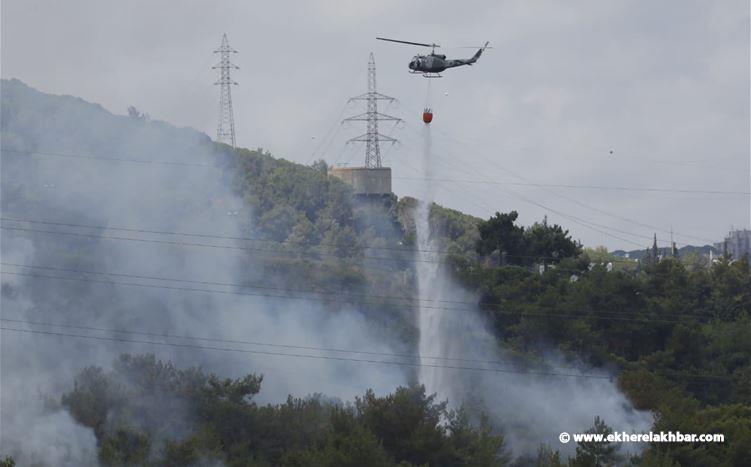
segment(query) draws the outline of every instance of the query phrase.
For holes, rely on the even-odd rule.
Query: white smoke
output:
[[[535,454],[542,442],[569,454],[573,453],[576,443],[559,444],[558,435],[562,432],[576,433],[586,431],[592,424],[595,416],[600,416],[616,431],[647,432],[652,424],[652,414],[636,410],[606,374],[569,363],[553,352],[547,358],[548,367],[525,370],[501,348],[476,308],[458,309],[441,305],[447,302],[477,303],[477,299],[452,281],[449,273],[437,261],[430,261],[430,251],[440,250],[441,246],[432,236],[430,224],[430,208],[433,198],[433,187],[427,181],[422,201],[414,212],[418,246],[418,284],[421,307],[418,312],[419,333],[419,349],[422,363],[430,366],[420,369],[420,379],[429,393],[436,393],[439,399],[447,400],[455,407],[463,403],[476,406],[490,416],[495,425],[503,428],[507,446],[514,455]],[[424,126],[424,159],[425,179],[431,179],[431,138],[429,125]],[[497,369],[502,371],[461,371],[443,368],[452,365]],[[564,374],[569,376],[539,375],[534,372]],[[479,362],[499,362],[493,364]]]
[[[355,308],[334,313],[320,301],[263,297],[263,290],[139,278],[145,276],[229,284],[263,282],[263,255],[237,248],[256,245],[232,240],[4,221],[2,226],[27,230],[3,230],[1,255],[4,263],[125,274],[121,276],[3,266],[2,318],[207,338],[387,352],[393,352]],[[230,188],[232,180],[218,167],[223,163],[208,137],[192,130],[174,128],[164,123],[114,116],[97,106],[74,98],[43,95],[16,81],[2,81],[3,122],[2,211],[4,217],[77,224],[218,235],[229,237],[248,237],[252,214]],[[71,388],[73,377],[86,365],[109,367],[118,354],[153,352],[162,360],[172,360],[180,367],[197,366],[230,378],[253,372],[265,375],[258,401],[281,402],[290,394],[301,398],[314,392],[349,400],[371,388],[383,394],[408,380],[404,368],[336,360],[274,356],[268,352],[348,357],[352,355],[236,343],[125,335],[126,339],[229,348],[263,353],[217,351],[3,331],[2,336],[2,427],[0,450],[3,454],[40,452],[46,465],[61,465],[63,454],[86,465],[93,435],[59,411],[49,416],[39,408],[39,399],[20,396],[40,392],[55,399]],[[91,336],[114,337],[111,332],[3,322],[5,328]],[[57,157],[53,154],[177,162],[183,165]],[[55,451],[56,442],[41,450],[51,437],[70,442],[69,452]],[[5,150],[36,151],[53,155],[11,154]],[[81,281],[33,277],[28,275],[85,278]],[[28,230],[58,231],[85,235],[58,235]],[[176,288],[213,289],[222,293],[180,290]],[[215,247],[188,246],[183,243],[204,243]]]
[[[409,351],[408,345],[396,346],[354,306],[335,312],[318,300],[293,300],[235,293],[259,292],[253,289],[137,278],[132,275],[232,284],[263,282],[264,255],[236,249],[247,244],[233,240],[4,221],[2,225],[26,230],[3,230],[0,252],[4,263],[111,272],[130,276],[110,276],[3,266],[2,318],[220,339],[224,342],[158,337],[145,339],[168,343],[228,348],[265,353],[216,351],[2,331],[0,343],[0,397],[2,424],[0,451],[51,465],[95,463],[94,433],[75,424],[63,411],[46,409],[39,394],[55,398],[70,389],[74,375],[87,364],[107,367],[122,352],[151,352],[182,367],[195,365],[224,376],[238,376],[253,372],[264,374],[259,402],[281,402],[290,394],[301,396],[317,393],[348,400],[370,388],[382,394],[409,380],[411,372],[402,367],[324,359],[276,356],[268,353],[290,353],[349,358],[357,355],[225,342],[231,340],[398,353]],[[3,149],[153,161],[171,161],[197,165],[169,165],[2,153],[2,216],[85,225],[96,225],[246,237],[253,214],[230,188],[232,182],[220,168],[204,167],[221,163],[208,137],[191,130],[107,114],[103,109],[74,98],[43,96],[17,82],[3,82]],[[584,431],[598,414],[617,430],[649,427],[649,414],[635,412],[610,381],[459,372],[442,368],[422,367],[419,376],[429,390],[455,404],[476,399],[504,430],[514,453],[533,452],[541,441],[556,445],[558,431]],[[427,357],[507,360],[475,310],[468,314],[423,306],[416,320],[420,328],[419,350],[424,363],[443,365],[451,362]],[[472,301],[434,262],[418,261],[419,297],[428,300]],[[433,197],[429,187],[416,219],[419,250],[438,250],[430,236],[427,210]],[[3,322],[3,328],[110,337],[112,333]],[[86,278],[85,282],[16,275],[25,274]],[[75,233],[89,236],[55,235],[27,229]],[[426,126],[425,159],[430,159],[429,130]],[[218,290],[223,293],[178,290],[174,287]],[[161,288],[107,284],[108,280]],[[204,243],[214,247],[187,246],[183,243]]]
[[[39,404],[29,400],[16,400],[18,406],[10,408],[8,415],[4,416],[3,425],[3,455],[13,456],[18,466],[31,465],[85,467],[98,465],[96,439],[92,430],[83,427],[73,420],[67,412],[61,409],[54,409],[45,410],[39,407]]]

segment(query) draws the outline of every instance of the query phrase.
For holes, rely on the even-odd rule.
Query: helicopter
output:
[[[408,65],[411,74],[420,74],[427,78],[438,78],[443,77],[439,74],[447,69],[464,65],[472,65],[478,60],[482,53],[489,46],[489,41],[476,52],[471,58],[465,59],[447,59],[445,54],[435,54],[435,49],[441,46],[434,43],[428,44],[378,37],[377,40],[379,40],[421,46],[432,48],[430,55],[415,55]]]

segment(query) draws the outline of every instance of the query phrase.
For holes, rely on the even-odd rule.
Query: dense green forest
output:
[[[519,267],[479,268],[470,261],[456,259],[457,274],[465,284],[482,292],[481,306],[495,325],[496,333],[505,344],[522,352],[542,355],[551,342],[568,354],[587,359],[592,365],[618,369],[618,384],[638,409],[647,409],[657,414],[654,431],[680,431],[684,433],[724,433],[728,441],[724,444],[702,445],[653,445],[646,451],[643,465],[747,465],[751,458],[751,274],[747,257],[737,261],[723,260],[709,268],[690,271],[678,259],[667,258],[639,272],[608,272],[602,264],[591,268],[587,254],[560,260],[557,266],[540,275]]]
[[[404,387],[385,397],[377,397],[370,391],[350,403],[342,404],[317,396],[301,399],[291,397],[283,404],[259,406],[252,399],[262,388],[262,377],[253,374],[237,379],[223,379],[195,368],[181,370],[150,355],[138,356],[123,355],[109,374],[96,367],[86,368],[78,375],[74,389],[62,397],[62,404],[81,423],[94,429],[100,442],[99,458],[104,465],[192,465],[202,461],[220,460],[231,466],[258,465],[319,466],[458,465],[503,465],[503,458],[498,457],[503,437],[493,435],[487,426],[472,427],[461,411],[447,411],[445,402],[437,402],[420,387]],[[184,430],[186,434],[181,440],[160,439],[160,434],[168,430]],[[157,446],[157,453],[152,452],[152,445]]]
[[[506,345],[526,354],[542,354],[550,344],[595,366],[615,368],[619,373],[619,385],[637,406],[657,413],[656,430],[680,430],[686,433],[723,432],[729,441],[721,445],[654,445],[645,454],[646,463],[693,465],[739,465],[751,460],[751,275],[748,258],[726,259],[705,268],[697,268],[676,258],[667,258],[638,269],[609,272],[602,262],[595,263],[596,251],[584,251],[561,226],[551,225],[545,220],[526,228],[516,224],[517,213],[498,214],[485,221],[434,205],[431,214],[432,230],[439,234],[457,278],[467,287],[481,293],[480,306],[492,321],[498,338]],[[273,197],[303,210],[306,196],[283,190],[286,195]],[[405,199],[385,210],[400,220],[399,213],[411,208],[414,201]],[[400,223],[404,241],[408,243],[413,228],[403,215]],[[331,209],[352,209],[338,196],[329,197]],[[316,178],[324,179],[325,167],[318,163]],[[530,265],[550,265],[542,275]],[[383,244],[398,237],[398,230],[385,237]],[[355,219],[355,214],[340,215],[341,220]]]
[[[469,408],[453,410],[415,383],[381,396],[368,391],[355,400],[342,402],[320,394],[268,405],[255,402],[265,380],[259,373],[228,380],[200,367],[180,368],[151,354],[120,356],[110,370],[81,363],[73,385],[47,403],[52,408],[62,408],[96,435],[99,462],[104,465],[353,466],[489,466],[493,465],[582,466],[629,465],[660,466],[751,466],[751,269],[747,258],[724,258],[712,265],[674,256],[637,263],[574,242],[565,227],[542,220],[530,226],[520,226],[514,210],[481,219],[433,204],[430,214],[431,230],[441,247],[434,259],[442,261],[459,284],[479,297],[478,308],[491,325],[499,345],[540,366],[551,348],[573,360],[610,371],[635,408],[651,411],[655,416],[653,430],[725,434],[725,444],[651,444],[635,457],[628,456],[616,445],[578,445],[575,455],[562,454],[557,444],[541,444],[536,454],[514,458],[505,445],[503,430]],[[416,291],[414,211],[417,201],[411,198],[359,199],[319,161],[307,166],[272,157],[271,153],[216,145],[212,150],[234,192],[241,196],[252,215],[243,221],[246,235],[263,240],[263,283],[293,290],[316,291],[331,312],[360,312],[384,338],[417,346],[414,305],[394,298]],[[608,420],[592,419],[592,432],[609,433]],[[12,465],[14,460],[0,456],[0,465]],[[126,122],[141,129],[143,122]]]
[[[638,408],[656,413],[655,430],[726,434],[727,443],[708,445],[655,445],[648,447],[642,457],[631,461],[645,465],[742,465],[751,459],[751,273],[747,259],[725,259],[707,268],[690,268],[678,258],[667,258],[645,267],[609,272],[603,262],[593,262],[598,253],[573,242],[565,229],[544,220],[526,228],[516,224],[517,213],[498,214],[485,221],[434,205],[430,216],[433,229],[440,237],[455,277],[466,287],[481,294],[480,306],[490,319],[501,343],[524,354],[541,356],[551,344],[568,355],[617,372],[619,385]],[[410,272],[403,250],[414,242],[414,228],[410,220],[414,199],[355,201],[344,184],[328,176],[323,161],[306,167],[276,159],[261,151],[237,150],[232,161],[236,187],[256,209],[258,234],[290,239],[286,257],[269,261],[286,263],[285,280],[292,276],[325,289],[327,276],[348,277],[351,285],[365,290],[398,290],[401,285],[389,271]],[[378,465],[404,461],[419,465],[491,465],[483,457],[496,452],[496,463],[512,462],[502,455],[502,436],[493,437],[484,427],[469,428],[461,414],[452,414],[449,425],[439,425],[435,413],[444,410],[417,388],[403,388],[382,400],[368,394],[353,407],[333,410],[320,400],[290,401],[286,406],[268,407],[269,413],[293,409],[303,414],[317,409],[324,429],[305,441],[280,441],[288,463],[301,458],[310,465],[349,465],[344,460],[326,461],[325,456],[355,455],[349,440],[336,433],[337,423],[348,424],[351,432],[363,437],[355,442],[363,449],[379,449],[367,457]],[[429,442],[412,440],[413,458],[394,448],[389,434],[374,430],[367,422],[364,400],[383,407],[404,398],[418,405],[431,426],[424,436],[432,437],[447,450],[427,449],[438,458],[419,453],[418,445]],[[374,269],[364,267],[371,246],[388,246],[390,259]],[[537,465],[556,465],[555,446],[542,446]],[[571,460],[575,465],[607,465],[603,459],[587,464],[585,450]],[[456,452],[456,436],[465,436],[463,445],[472,452]],[[302,250],[321,254],[316,262],[308,256],[291,259]],[[255,452],[259,458],[280,460],[261,448]],[[407,319],[389,327],[410,327]],[[244,384],[255,387],[258,382],[251,376]],[[396,437],[402,439],[410,429],[423,430],[416,425]],[[267,426],[279,425],[269,419]]]
[[[441,238],[457,281],[481,294],[480,307],[488,316],[501,343],[533,358],[553,345],[569,355],[617,372],[619,385],[637,407],[656,413],[654,430],[726,434],[726,444],[653,444],[639,457],[628,459],[617,450],[583,445],[570,460],[556,452],[556,446],[541,446],[538,456],[512,460],[503,450],[503,436],[486,425],[472,426],[463,412],[451,412],[416,385],[380,398],[369,392],[350,405],[329,401],[323,396],[288,400],[286,404],[258,406],[251,399],[261,388],[262,377],[254,375],[228,381],[195,369],[180,370],[151,356],[123,356],[109,374],[98,368],[85,368],[79,375],[74,389],[62,397],[62,404],[82,423],[95,429],[100,442],[100,459],[104,464],[151,463],[158,465],[184,465],[204,459],[219,459],[231,465],[606,465],[625,462],[653,466],[690,465],[744,465],[751,461],[751,272],[748,261],[726,259],[710,267],[690,270],[679,259],[668,258],[640,270],[610,272],[570,237],[564,229],[545,220],[526,228],[516,224],[517,213],[498,214],[485,221],[434,205],[430,222]],[[402,286],[389,271],[409,272],[410,264],[404,251],[413,243],[414,227],[408,219],[415,200],[390,198],[363,203],[354,199],[345,185],[327,175],[323,162],[307,167],[280,160],[262,151],[237,150],[232,161],[236,188],[256,210],[256,233],[290,240],[279,247],[285,252],[268,260],[280,280],[317,285],[323,291],[328,285],[345,283],[360,290],[397,290]],[[182,441],[159,440],[159,433],[187,420],[145,420],[162,398],[189,408],[190,434]],[[390,246],[388,261],[373,269],[365,267],[371,246]],[[391,305],[403,320],[387,324],[410,336],[408,314]],[[102,424],[112,412],[128,414],[115,429]],[[152,445],[162,446],[158,457],[149,457]],[[608,431],[602,421],[592,429]],[[547,266],[540,275],[538,264]]]
[[[86,368],[77,376],[75,386],[60,402],[81,423],[94,429],[100,443],[100,461],[105,465],[186,465],[216,458],[230,465],[346,466],[427,465],[573,465],[608,465],[614,461],[653,466],[686,465],[745,465],[751,453],[751,408],[748,307],[749,269],[747,262],[723,263],[694,276],[687,275],[678,262],[665,261],[639,279],[606,272],[597,267],[574,283],[557,271],[540,276],[507,266],[486,275],[488,295],[504,298],[525,309],[512,317],[494,314],[492,306],[485,307],[498,321],[499,333],[508,344],[533,353],[537,342],[554,342],[567,351],[587,356],[596,364],[608,362],[621,368],[619,384],[639,408],[654,410],[658,415],[654,430],[725,434],[728,443],[705,445],[653,445],[639,458],[627,459],[613,447],[581,444],[576,456],[566,461],[550,446],[541,446],[539,456],[513,460],[503,453],[503,437],[484,424],[473,426],[462,411],[448,411],[444,402],[436,401],[419,386],[401,388],[382,398],[368,392],[349,405],[316,396],[303,399],[290,398],[285,404],[257,406],[252,399],[262,388],[262,377],[255,375],[226,380],[194,368],[181,370],[152,356],[121,356],[110,373],[95,367]],[[556,293],[556,300],[593,309],[626,312],[624,294],[645,293],[642,307],[659,316],[661,311],[673,311],[671,300],[689,300],[695,307],[685,316],[697,316],[695,320],[678,320],[655,327],[652,323],[593,320],[581,316],[579,308],[555,308],[576,317],[562,322],[529,316],[551,308],[544,304]],[[182,440],[160,439],[160,432],[186,431]],[[593,431],[607,433],[609,428],[602,422],[593,424]],[[650,316],[633,308],[631,316]],[[698,290],[704,297],[698,298],[687,290]]]

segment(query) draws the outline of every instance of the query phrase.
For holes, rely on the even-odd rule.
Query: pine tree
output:
[[[573,460],[572,465],[576,466],[601,467],[615,465],[623,458],[618,452],[621,446],[612,442],[579,442],[576,451],[576,456]],[[601,434],[605,436],[613,433],[613,430],[597,415],[594,420],[594,425],[584,433]]]

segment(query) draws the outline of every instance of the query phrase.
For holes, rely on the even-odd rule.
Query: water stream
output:
[[[418,375],[428,394],[436,394],[438,401],[448,400],[453,409],[465,403],[489,416],[492,423],[504,431],[507,449],[516,454],[535,453],[541,443],[550,445],[566,454],[573,454],[574,444],[561,445],[557,437],[561,431],[582,432],[592,424],[595,415],[602,417],[616,430],[647,431],[651,423],[651,413],[636,411],[603,370],[598,371],[565,359],[552,347],[544,360],[548,362],[536,368],[525,368],[503,348],[490,330],[479,308],[467,305],[465,309],[457,309],[457,303],[476,303],[477,297],[453,281],[435,251],[443,249],[431,227],[430,212],[435,196],[431,163],[431,125],[425,124],[423,130],[424,146],[422,163],[426,181],[414,214],[418,249],[417,280],[420,305],[418,313],[420,369]],[[491,368],[501,371],[460,371],[445,366],[463,366]],[[573,376],[549,376],[540,372],[565,373]],[[590,378],[584,374],[597,373],[605,378]],[[639,451],[641,446],[629,446],[627,450]]]

